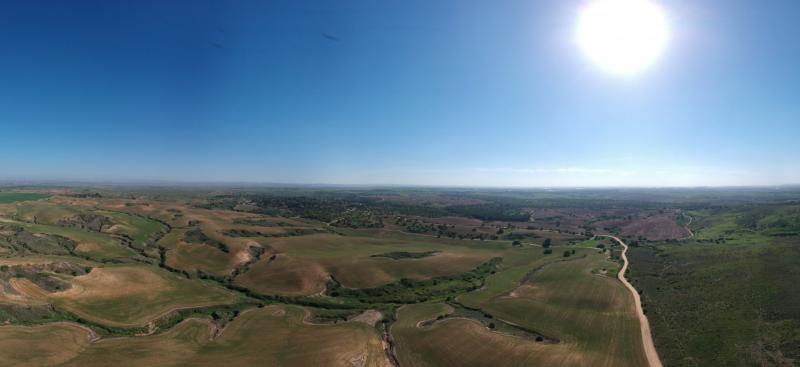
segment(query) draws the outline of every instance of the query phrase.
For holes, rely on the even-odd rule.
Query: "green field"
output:
[[[0,192],[0,204],[6,204],[24,201],[31,201],[38,200],[46,198],[50,196],[49,194],[37,193],[26,193],[4,192]]]
[[[45,201],[40,201],[36,202],[29,202],[17,203],[15,217],[22,221],[33,222],[44,224],[57,224],[61,219],[84,212],[86,212],[86,208],[64,205],[60,205]]]
[[[116,225],[109,230],[110,233],[120,234],[124,234],[132,238],[134,242],[142,246],[149,240],[155,237],[157,234],[166,230],[163,224],[149,219],[124,213],[103,211],[97,211],[97,214],[108,216]]]
[[[550,255],[545,259],[533,257],[528,265],[511,267],[489,279],[486,288],[459,298],[462,303],[473,308],[478,308],[498,319],[515,324],[559,340],[571,350],[580,350],[586,363],[599,366],[640,365],[644,362],[640,346],[641,342],[637,320],[633,311],[630,293],[614,278],[618,264],[596,249],[578,249],[575,254],[567,258]],[[561,249],[557,247],[553,253],[559,254]]]

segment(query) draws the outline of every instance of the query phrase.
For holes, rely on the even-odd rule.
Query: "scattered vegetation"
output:
[[[775,236],[776,231],[790,233],[795,230],[790,219],[795,210],[792,206],[758,206],[720,208],[691,213],[697,238],[676,244],[671,242],[651,242],[632,248],[630,276],[635,286],[642,290],[642,300],[650,318],[656,344],[665,365],[678,366],[713,365],[724,366],[770,365],[790,365],[800,359],[800,294],[796,285],[800,280],[797,265],[800,261],[800,251],[796,245],[797,237]],[[777,227],[769,224],[782,223]]]
[[[224,243],[209,237],[199,228],[194,228],[185,232],[184,239],[187,243],[194,243],[207,245],[216,248],[225,253],[230,253],[230,248]]]

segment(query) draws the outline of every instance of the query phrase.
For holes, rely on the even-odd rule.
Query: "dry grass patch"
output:
[[[320,261],[343,285],[355,288],[369,288],[391,283],[403,278],[422,280],[440,276],[453,275],[471,270],[491,258],[491,254],[473,254],[442,252],[429,257],[414,259],[404,259],[396,260],[388,258],[376,257],[345,258]]]
[[[52,302],[85,319],[112,326],[125,327],[140,326],[155,318],[176,308],[195,307],[232,303],[236,300],[235,296],[222,288],[196,280],[188,280],[158,269],[142,266],[117,266],[119,267],[94,268],[89,274],[72,278],[72,288],[63,292],[49,293],[25,279],[17,279],[12,283],[17,290],[33,298]]]
[[[402,307],[398,314],[399,318],[392,328],[392,333],[397,343],[397,354],[401,365],[414,367],[431,366],[589,366],[584,354],[575,346],[563,344],[553,344],[539,343],[531,340],[492,331],[478,322],[473,320],[456,318],[443,320],[430,326],[419,326],[420,322],[433,319],[448,312],[448,306],[441,304],[422,304]]]
[[[186,362],[196,354],[198,349],[210,342],[212,334],[209,321],[198,319],[188,319],[162,334],[142,337],[127,337],[104,339],[90,345],[79,355],[64,365],[67,366],[110,366],[114,365],[127,366],[160,366],[191,365]]]
[[[622,234],[627,237],[636,238],[642,237],[651,240],[657,241],[671,239],[681,239],[689,236],[690,232],[685,228],[676,223],[672,216],[664,215],[658,215],[636,220],[622,228]]]
[[[332,325],[308,325],[303,323],[304,310],[296,307],[282,306],[273,306],[245,313],[224,330],[223,335],[206,348],[201,349],[197,357],[193,358],[190,364],[200,366],[238,365],[285,366],[331,366],[354,367],[389,367],[378,332],[373,328],[361,322],[351,322]]]
[[[324,290],[329,277],[323,266],[317,263],[303,259],[298,259],[287,255],[279,254],[272,260],[266,255],[247,272],[236,278],[236,283],[259,293],[266,294],[297,295],[309,295],[318,293]]]
[[[476,242],[469,243],[470,246],[457,246],[451,241],[422,236],[403,236],[399,238],[386,237],[346,236],[330,234],[304,236],[274,239],[266,243],[276,252],[287,255],[304,264],[316,264],[321,267],[325,273],[331,274],[346,287],[359,288],[374,287],[398,281],[402,278],[417,279],[428,279],[439,276],[452,275],[468,271],[501,253],[496,248],[484,247]],[[434,256],[412,259],[395,259],[373,256],[397,251],[414,252],[439,251]],[[268,271],[265,264],[263,270]]]
[[[84,329],[75,325],[63,323],[35,326],[0,326],[0,364],[7,366],[52,366],[66,362],[76,357],[89,343],[89,333]]]
[[[209,321],[190,318],[162,335],[114,338],[87,344],[87,332],[67,325],[57,328],[49,325],[39,328],[19,327],[12,330],[0,327],[0,357],[13,357],[5,360],[24,361],[36,355],[40,356],[27,365],[44,366],[55,365],[88,367],[117,365],[132,366],[300,366],[389,367],[378,331],[362,322],[350,322],[333,325],[308,325],[303,323],[304,309],[288,306],[272,306],[243,313],[213,339]],[[27,351],[14,355],[4,345],[24,347]],[[17,340],[27,332],[30,336]],[[66,335],[61,329],[69,331]]]

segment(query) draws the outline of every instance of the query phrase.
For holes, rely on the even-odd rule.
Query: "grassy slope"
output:
[[[569,343],[578,343],[593,359],[592,366],[641,365],[643,360],[638,321],[634,313],[631,296],[618,280],[612,277],[596,274],[600,268],[610,269],[616,266],[594,250],[589,250],[586,258],[554,263],[543,268],[533,276],[528,286],[522,287],[517,298],[505,297],[487,303],[484,308],[498,317],[523,325]]]
[[[392,326],[392,333],[397,343],[397,354],[402,366],[416,367],[431,366],[585,366],[584,355],[573,347],[562,344],[546,344],[494,332],[473,320],[463,319],[448,319],[426,327],[416,327],[419,322],[433,319],[448,312],[448,307],[442,304],[421,304],[405,306],[398,312],[399,320]]]
[[[314,294],[323,291],[328,280],[328,275],[324,268],[318,263],[281,254],[276,256],[274,260],[270,260],[268,256],[257,263],[248,271],[236,279],[237,284],[248,288],[258,293],[265,294],[276,294],[293,296]]]
[[[33,222],[35,217],[37,223],[48,224],[55,224],[62,218],[88,211],[84,208],[76,206],[63,205],[59,205],[46,201],[40,201],[36,202],[27,202],[16,204],[16,217],[27,222]]]
[[[468,271],[500,253],[501,246],[486,244],[482,249],[476,241],[463,241],[457,242],[416,235],[384,237],[348,236],[323,234],[273,239],[266,243],[281,254],[272,263],[267,255],[239,279],[240,284],[253,287],[258,292],[288,294],[313,294],[323,289],[327,280],[326,274],[333,274],[344,286],[356,288],[374,287],[398,281],[402,278],[417,279],[429,279],[436,276],[451,275]],[[441,251],[435,255],[426,258],[396,260],[371,256],[393,251],[423,252],[428,251]],[[276,272],[280,269],[289,271],[279,276]],[[290,267],[299,271],[291,271]]]
[[[14,366],[50,366],[62,363],[76,357],[89,343],[87,331],[72,324],[58,323],[38,326],[23,326],[9,325],[0,327],[0,359],[3,365]]]
[[[141,244],[155,234],[164,230],[164,226],[160,223],[145,218],[124,213],[116,212],[99,211],[98,214],[110,217],[114,223],[118,225],[115,229],[113,233],[122,233],[128,235],[137,243]]]
[[[398,341],[398,352],[402,361],[414,366],[435,365],[546,365],[561,366],[582,365],[605,366],[635,366],[644,364],[637,319],[633,313],[631,296],[617,280],[596,272],[605,267],[612,276],[616,265],[595,250],[585,249],[565,261],[561,256],[543,256],[539,248],[518,250],[507,256],[502,270],[490,277],[484,288],[459,297],[459,301],[471,307],[477,307],[494,316],[562,340],[560,344],[544,344],[491,332],[473,321],[456,319],[444,321],[425,329],[416,328],[416,322],[434,318],[443,312],[443,306],[427,305],[409,306],[400,312],[400,320],[392,330]],[[538,269],[524,286],[520,286],[520,281],[533,269]],[[515,297],[508,296],[513,290]]]
[[[120,234],[125,234],[131,237],[137,243],[142,244],[152,235],[163,230],[163,225],[155,221],[147,219],[143,217],[120,212],[101,210],[94,210],[87,206],[82,206],[58,204],[45,201],[39,202],[29,202],[18,204],[16,210],[16,217],[27,222],[33,222],[35,217],[37,223],[55,225],[61,220],[67,217],[83,213],[91,213],[104,216],[110,218],[116,226],[112,232]]]
[[[223,289],[197,280],[189,280],[150,266],[113,266],[115,267],[95,268],[89,275],[72,278],[73,288],[68,291],[54,294],[48,293],[29,282],[19,281],[16,285],[24,292],[35,298],[51,302],[83,318],[109,326],[130,327],[143,325],[154,318],[175,308],[214,305],[234,302],[236,297]]]
[[[183,238],[187,229],[173,229],[170,233],[163,237],[158,243],[159,246],[163,246],[167,249],[166,262],[170,267],[191,272],[198,270],[218,276],[224,276],[229,274],[235,264],[235,254],[222,252],[218,248],[201,244],[184,243]]]
[[[74,241],[79,245],[75,252],[81,255],[97,260],[102,260],[122,258],[134,255],[133,251],[119,244],[115,239],[108,235],[103,233],[86,231],[74,228],[51,225],[26,223],[0,218],[0,222],[20,226],[34,233],[41,233],[52,234],[66,237]]]
[[[164,334],[142,337],[113,338],[87,345],[85,331],[69,324],[50,325],[32,328],[18,327],[0,327],[0,360],[14,361],[16,365],[44,366],[62,362],[64,366],[103,366],[114,365],[137,366],[172,365],[213,366],[227,365],[234,366],[258,365],[269,366],[344,366],[388,367],[378,333],[368,325],[354,322],[332,325],[307,325],[302,322],[304,311],[298,307],[272,306],[245,313],[228,325],[220,336],[212,340],[208,322],[196,319],[187,320]],[[11,346],[21,346],[29,343],[36,344],[36,348],[25,350],[14,350]],[[46,339],[49,343],[36,343],[32,341]]]

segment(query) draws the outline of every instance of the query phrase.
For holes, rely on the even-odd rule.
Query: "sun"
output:
[[[593,63],[603,70],[611,73],[623,75],[636,75],[651,66],[663,53],[669,40],[669,29],[666,15],[662,8],[651,0],[594,0],[582,9],[579,17],[576,35],[577,41],[583,51]]]

